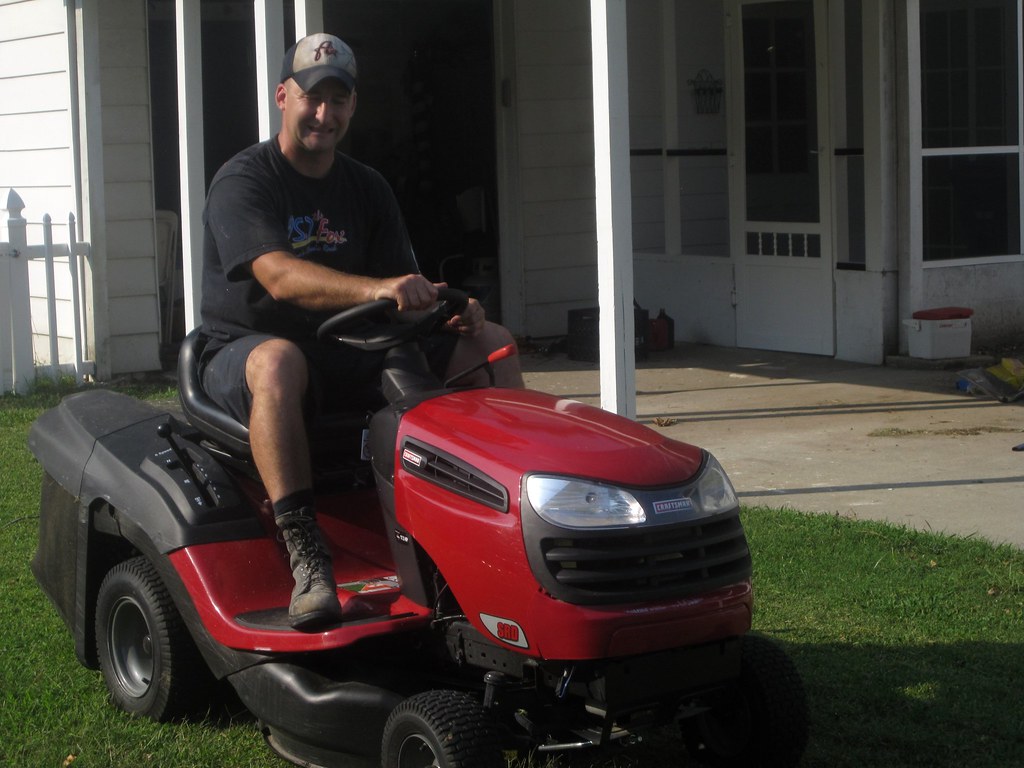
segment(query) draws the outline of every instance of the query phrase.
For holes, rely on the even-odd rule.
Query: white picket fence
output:
[[[0,241],[0,392],[26,393],[39,377],[57,378],[69,374],[79,382],[96,372],[94,362],[84,358],[88,347],[88,326],[84,312],[83,261],[91,257],[90,243],[77,241],[74,214],[68,215],[67,244],[53,244],[54,225],[48,213],[41,222],[28,222],[21,215],[25,206],[17,192],[11,188],[6,205],[7,242]],[[29,227],[41,227],[41,243],[28,244]]]

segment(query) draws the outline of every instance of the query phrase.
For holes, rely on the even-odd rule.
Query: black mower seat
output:
[[[196,328],[183,339],[179,354],[177,373],[181,406],[187,421],[207,439],[232,455],[247,458],[252,456],[248,428],[222,409],[203,390],[200,377],[199,362],[209,339]],[[322,451],[348,448],[358,457],[363,430],[368,422],[368,413],[363,410],[359,411],[334,413],[317,421],[310,435],[311,451],[315,459]]]
[[[186,335],[179,351],[177,374],[179,387],[179,397],[184,414],[189,423],[202,434],[231,453],[250,457],[249,429],[220,408],[203,390],[199,370],[199,361],[209,339],[196,328]]]

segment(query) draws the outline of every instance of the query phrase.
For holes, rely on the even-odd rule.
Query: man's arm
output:
[[[375,278],[344,273],[325,266],[298,258],[286,251],[273,251],[260,256],[251,263],[252,274],[275,300],[287,302],[312,311],[341,310],[351,306],[383,298],[395,299],[400,311],[426,309],[436,301],[438,287],[422,275],[412,274],[386,278]]]

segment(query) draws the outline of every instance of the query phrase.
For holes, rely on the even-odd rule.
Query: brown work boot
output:
[[[327,624],[340,622],[341,616],[341,607],[338,599],[330,554],[324,542],[312,510],[304,508],[277,517],[276,521],[282,533],[283,540],[290,557],[290,565],[295,583],[288,612],[291,626],[297,629],[310,629]]]

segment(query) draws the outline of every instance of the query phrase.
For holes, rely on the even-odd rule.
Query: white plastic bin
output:
[[[971,351],[972,321],[973,309],[960,307],[945,307],[918,311],[913,314],[912,319],[903,321],[908,328],[909,356],[926,359],[962,358],[969,356]]]

